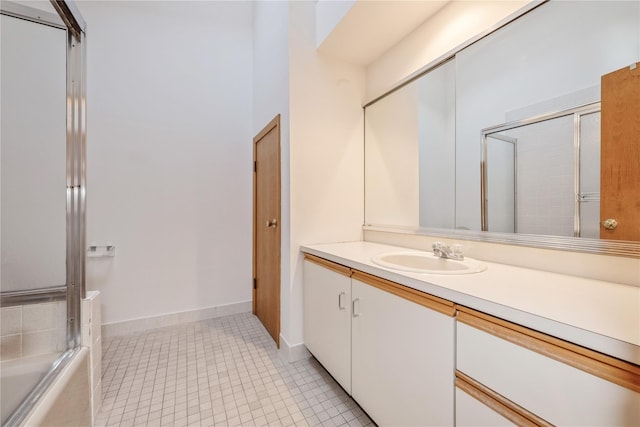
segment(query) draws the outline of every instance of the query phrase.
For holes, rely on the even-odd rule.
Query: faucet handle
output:
[[[440,255],[442,251],[442,242],[437,241],[432,244],[432,248],[434,255]]]
[[[451,246],[451,250],[452,254],[456,259],[460,259],[460,260],[464,259],[463,252],[464,248],[462,244],[454,244],[452,245]]]

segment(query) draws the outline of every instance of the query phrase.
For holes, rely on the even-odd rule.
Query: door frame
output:
[[[257,314],[256,263],[258,250],[256,242],[257,228],[257,143],[270,132],[275,129],[277,133],[278,146],[276,179],[277,181],[277,218],[281,220],[281,142],[280,119],[280,114],[277,114],[253,139],[253,205],[252,220],[253,224],[252,239],[252,312],[256,316]],[[280,303],[281,277],[281,224],[278,225],[278,236],[277,273],[278,281],[277,292],[277,327],[276,342],[277,348],[280,348],[279,335],[280,337],[280,325],[281,307]]]

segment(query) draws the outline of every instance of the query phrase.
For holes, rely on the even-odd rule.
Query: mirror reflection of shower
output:
[[[487,156],[491,161],[491,168],[487,168],[487,187],[491,189],[491,215],[487,215],[488,229],[497,232],[513,233],[517,231],[517,209],[516,198],[517,186],[516,182],[517,178],[517,159],[516,138],[499,133],[487,135]]]
[[[600,162],[600,107],[599,102],[585,106],[492,127],[483,131],[482,224],[483,230],[497,232],[599,238]]]

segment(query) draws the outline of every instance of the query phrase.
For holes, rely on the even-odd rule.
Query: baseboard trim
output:
[[[252,308],[252,300],[193,310],[148,317],[104,324],[102,325],[101,332],[103,337],[109,337],[126,335],[164,327],[188,323],[235,314],[251,312]]]
[[[280,348],[278,351],[278,355],[283,361],[291,363],[311,357],[311,353],[307,350],[303,343],[292,345],[287,342],[281,333],[280,338]]]

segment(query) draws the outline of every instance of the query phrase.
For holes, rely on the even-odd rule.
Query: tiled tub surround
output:
[[[25,357],[61,352],[66,348],[66,301],[59,301],[18,306],[0,307],[1,342],[0,349],[0,360],[5,361]]]
[[[92,426],[90,395],[87,391],[90,386],[88,359],[88,351],[86,347],[81,347],[67,354],[66,364],[62,367],[45,392],[35,404],[21,425],[28,426],[70,426]]]
[[[89,381],[91,389],[91,413],[94,418],[96,417],[100,407],[102,399],[102,345],[101,322],[101,299],[100,292],[96,291],[88,291],[86,297],[82,302],[82,345],[88,348],[89,352],[88,358],[89,366]]]
[[[630,362],[640,365],[640,287],[607,282],[488,262],[486,272],[466,275],[438,275],[404,272],[383,268],[372,263],[371,258],[384,252],[406,251],[406,248],[369,242],[349,242],[330,244],[304,245],[302,251],[445,299],[465,306]]]
[[[15,306],[1,307],[0,312],[0,403],[3,419],[9,415],[36,385],[50,369],[52,364],[66,347],[66,301],[56,301]]]
[[[18,306],[2,307],[0,321],[2,336],[1,388],[2,408],[3,417],[8,416],[51,369],[67,347],[67,301],[56,301]],[[89,412],[89,355],[87,351],[80,351],[75,357],[59,374],[28,415],[30,420],[47,419],[48,424],[54,420],[60,421],[57,425],[86,425]],[[83,325],[83,330],[88,334],[90,325]],[[31,425],[40,425],[41,421],[34,421]],[[93,300],[100,296],[96,291]],[[98,316],[97,330],[100,331]],[[101,375],[96,371],[98,381]],[[99,386],[94,389],[99,391]]]

